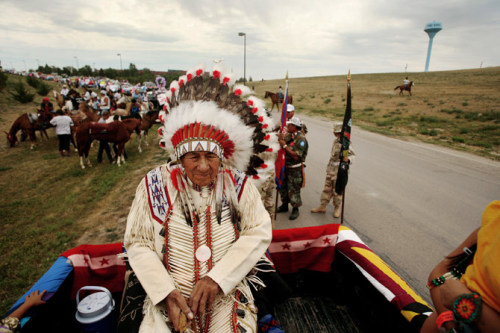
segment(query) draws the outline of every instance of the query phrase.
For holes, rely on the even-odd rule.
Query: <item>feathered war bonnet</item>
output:
[[[265,171],[274,168],[274,160],[271,161],[277,150],[277,136],[272,131],[272,121],[264,109],[265,103],[254,97],[248,97],[252,91],[244,85],[232,85],[233,80],[230,74],[225,72],[222,64],[216,64],[210,74],[205,76],[204,67],[199,65],[171,83],[166,95],[166,100],[161,118],[163,125],[159,130],[161,137],[160,146],[168,151],[172,160],[179,160],[187,152],[208,151],[220,156],[224,168],[233,168],[243,171],[255,181],[260,182],[271,173]],[[218,177],[216,187],[217,217],[220,223],[222,191],[231,190],[227,194],[232,208],[237,205],[232,182],[225,180],[230,175],[223,171],[223,177]],[[184,205],[185,216],[189,224],[191,219],[187,211],[192,211],[189,198],[182,198],[185,194],[180,194]],[[178,184],[184,181],[176,174],[174,182]],[[184,185],[176,187],[181,192]]]
[[[165,113],[161,118],[164,124],[159,130],[162,137],[159,145],[168,151],[172,159],[179,159],[186,153],[196,151],[208,151],[214,153],[220,157],[224,166],[237,169],[246,172],[250,177],[262,172],[265,154],[275,150],[276,137],[272,132],[272,121],[264,109],[265,103],[254,97],[249,97],[251,89],[243,85],[235,85],[231,87],[232,79],[229,73],[225,73],[222,64],[216,64],[207,79],[204,78],[204,68],[200,65],[171,83],[167,96],[165,106]]]

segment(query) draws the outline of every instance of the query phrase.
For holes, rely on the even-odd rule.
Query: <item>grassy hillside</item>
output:
[[[39,142],[35,150],[30,150],[27,141],[8,149],[6,142],[0,146],[0,268],[3,273],[0,283],[0,314],[4,313],[47,269],[60,253],[79,244],[113,242],[121,241],[128,212],[137,184],[147,171],[167,158],[165,154],[158,146],[156,132],[153,127],[148,140],[150,145],[139,155],[135,135],[127,145],[128,161],[122,168],[105,163],[96,166],[96,144],[91,150],[90,160],[95,164],[91,169],[80,170],[77,153],[66,159],[59,156],[57,138],[53,130],[48,130],[50,141]],[[392,89],[403,80],[402,74],[352,74],[353,110],[353,124],[377,132],[431,142],[473,152],[497,160],[499,159],[500,123],[500,67],[475,70],[408,74],[415,83],[412,97],[396,95]],[[305,114],[332,119],[342,119],[345,106],[346,76],[333,77],[295,78],[290,79],[290,89],[298,115]],[[11,94],[14,83],[25,78],[9,75],[6,88],[0,92],[0,129],[7,132],[18,115],[36,110],[43,97],[36,94],[34,102],[24,104],[16,103]],[[263,98],[265,90],[277,91],[279,85],[284,86],[284,80],[253,82],[257,96]],[[34,89],[26,85],[33,94]]]
[[[408,73],[409,79],[415,82],[411,98],[406,91],[402,97],[393,88],[402,83],[404,75],[400,73],[374,74],[352,74],[352,124],[368,130],[394,136],[407,137],[471,152],[496,160],[500,160],[500,67],[469,70],[419,73]],[[289,93],[294,97],[293,104],[299,113],[333,119],[342,120],[345,109],[346,83],[346,76],[331,76],[327,77],[299,78],[289,80]],[[274,81],[252,82],[257,95],[263,98],[266,90],[277,92],[279,85],[284,86],[284,80]]]

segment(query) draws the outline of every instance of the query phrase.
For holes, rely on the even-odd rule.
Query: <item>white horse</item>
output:
[[[126,103],[132,102],[131,101],[131,100],[128,96],[124,95],[119,98],[121,99],[118,99],[117,104]]]

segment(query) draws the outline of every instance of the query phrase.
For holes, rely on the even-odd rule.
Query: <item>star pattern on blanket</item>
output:
[[[108,265],[109,263],[109,259],[106,258],[102,258],[100,261],[101,266]]]
[[[304,248],[307,248],[311,246],[311,243],[309,242],[305,242],[307,243],[303,244]]]
[[[282,244],[282,249],[285,250],[290,250],[291,247],[290,244],[286,243],[283,245]]]
[[[323,239],[323,243],[326,244],[330,244],[331,239],[327,237],[326,237]]]

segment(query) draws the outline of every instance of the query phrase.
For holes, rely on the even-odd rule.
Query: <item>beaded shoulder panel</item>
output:
[[[147,174],[145,178],[148,195],[148,201],[152,217],[157,221],[162,224],[165,220],[168,210],[171,204],[167,189],[164,183],[163,177],[161,171],[161,166],[152,170]]]

